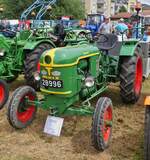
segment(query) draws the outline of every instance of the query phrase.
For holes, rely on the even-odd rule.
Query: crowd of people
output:
[[[141,34],[142,30],[142,26],[140,22],[139,20],[139,22],[135,21],[131,21],[130,23],[125,21],[123,18],[119,19],[117,23],[112,22],[109,17],[105,17],[104,21],[100,26],[98,30],[98,33],[105,34],[105,33],[107,34],[112,33],[123,35],[123,34],[128,38],[141,38],[142,32]],[[9,29],[9,30],[13,29],[9,26],[11,26],[8,21],[2,21],[0,24],[0,31],[4,30],[5,29]],[[86,20],[80,20],[79,22],[79,26],[82,28],[84,28],[85,25],[86,27]],[[60,29],[62,25],[58,24],[55,26],[60,25],[59,27]],[[61,31],[60,31],[61,33],[63,32]]]
[[[101,24],[99,28],[98,33],[105,34],[113,33],[120,34],[124,34],[128,37],[126,38],[140,38],[141,34],[141,26],[142,28],[140,21],[139,24],[136,20],[136,22],[134,21],[130,23],[125,22],[125,20],[123,18],[119,19],[119,20],[116,25],[112,25],[112,24],[109,17],[105,17],[104,23]]]

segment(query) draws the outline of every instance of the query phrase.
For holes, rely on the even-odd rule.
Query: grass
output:
[[[49,137],[43,133],[43,128],[48,112],[39,109],[35,120],[32,125],[27,128],[23,130],[16,130],[11,127],[8,123],[6,116],[7,109],[6,108],[0,112],[0,160],[61,160],[71,160],[69,159],[78,160],[95,160],[99,159],[106,160],[143,160],[143,143],[144,121],[144,109],[143,105],[144,99],[146,95],[150,94],[150,79],[144,82],[143,86],[142,95],[139,101],[136,105],[127,105],[123,104],[120,98],[119,93],[119,88],[115,85],[110,87],[108,91],[103,94],[103,96],[107,96],[111,98],[113,103],[114,109],[114,123],[112,139],[110,146],[105,152],[100,153],[95,150],[91,145],[90,137],[91,123],[91,117],[66,117],[61,137]],[[24,83],[22,76],[20,79],[19,79],[11,85],[11,92],[16,88]],[[97,98],[93,102],[95,105]]]

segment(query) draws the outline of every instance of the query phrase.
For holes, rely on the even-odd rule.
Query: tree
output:
[[[85,17],[85,10],[82,2],[80,1],[82,0],[59,0],[57,3],[57,7],[56,5],[53,11],[54,15],[57,16],[72,16],[77,19],[80,19]]]
[[[31,4],[33,4],[31,3],[35,0],[12,0],[14,1],[10,0],[0,0],[0,3],[3,4],[4,11],[3,14],[5,18],[10,19],[19,19],[21,15],[21,14],[25,9],[26,8]]]
[[[81,0],[58,0],[56,4],[57,5],[52,6],[52,11],[50,12],[49,10],[43,18],[48,19],[50,19],[50,17],[54,18],[60,16],[72,16],[77,19],[82,18],[84,18],[84,8],[82,3]],[[32,4],[35,0],[4,0],[0,0],[0,5],[1,3],[4,9],[3,16],[4,17],[8,19],[19,19],[23,11]],[[31,18],[31,16],[27,17],[30,18]],[[35,13],[37,11],[36,9]],[[51,17],[50,15],[51,13]]]

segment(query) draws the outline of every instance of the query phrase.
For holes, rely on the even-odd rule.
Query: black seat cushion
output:
[[[121,50],[122,43],[118,41],[118,39],[117,35],[111,34],[106,34],[104,35],[100,35],[100,36],[97,42],[97,47],[98,47],[100,51],[102,51],[107,54],[114,56],[118,56],[120,54],[120,50]],[[106,38],[107,36],[107,40]]]
[[[101,50],[108,50],[112,49],[113,46],[117,43],[118,39],[118,37],[116,35],[112,34],[103,34],[105,35],[100,35],[97,42],[97,47]]]

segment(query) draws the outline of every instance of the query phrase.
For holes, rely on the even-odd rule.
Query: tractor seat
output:
[[[115,47],[116,42],[117,44],[118,38],[116,35],[112,34],[103,34],[99,36],[97,43],[97,47],[101,50],[109,50],[113,48],[114,47]]]
[[[115,56],[119,55],[121,47],[121,45],[122,43],[118,41],[118,39],[117,35],[111,34],[101,34],[98,39],[97,44],[98,49],[101,51],[105,52],[107,54]]]
[[[16,36],[16,32],[9,30],[4,30],[0,33],[2,33],[2,35],[8,38],[14,38]]]

